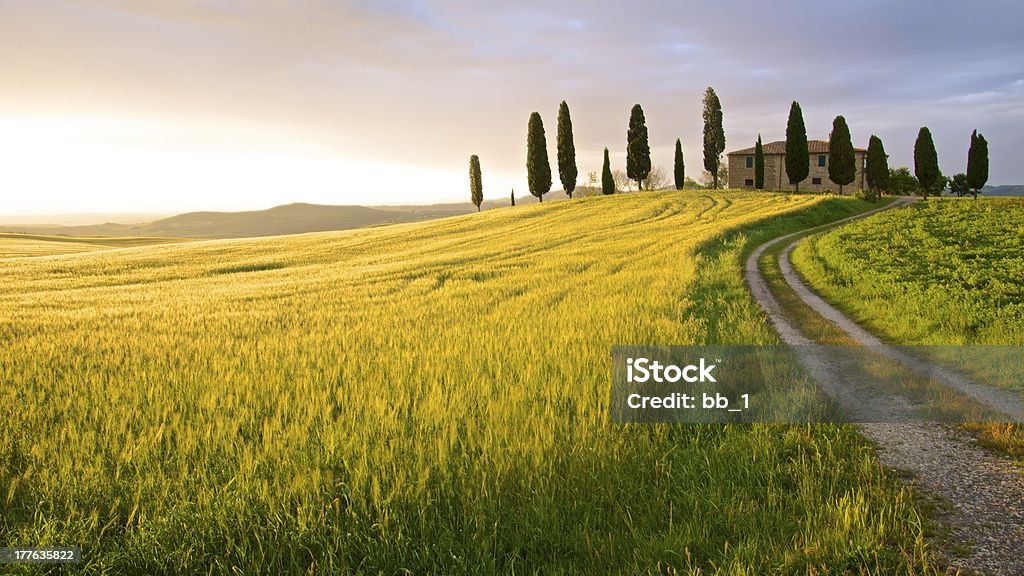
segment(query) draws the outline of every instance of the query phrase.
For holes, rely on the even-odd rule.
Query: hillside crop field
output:
[[[84,574],[492,573],[930,573],[934,568],[911,492],[877,464],[868,445],[851,428],[835,426],[615,425],[608,420],[612,344],[771,343],[776,339],[743,285],[740,258],[757,240],[865,210],[871,205],[847,199],[752,193],[703,193],[687,191],[588,198],[373,229],[253,239],[208,241],[0,260],[0,485],[0,541],[6,545],[81,545]]]
[[[1024,199],[984,199],[975,200],[953,199],[919,202],[909,208],[882,213],[836,229],[801,243],[793,252],[794,266],[827,298],[871,330],[895,342],[906,344],[1024,344]]]
[[[0,258],[41,256],[78,253],[121,247],[131,247],[156,244],[181,242],[181,239],[148,237],[79,237],[9,233],[0,233]]]

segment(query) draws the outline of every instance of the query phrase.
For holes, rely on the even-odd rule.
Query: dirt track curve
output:
[[[952,568],[989,575],[1024,576],[1024,473],[1011,462],[995,455],[980,446],[966,432],[940,424],[916,422],[910,408],[902,408],[898,401],[877,407],[887,412],[882,416],[863,412],[870,409],[852,399],[861,397],[848,391],[852,388],[843,370],[819,358],[807,358],[805,353],[801,358],[824,391],[851,414],[864,416],[860,422],[914,422],[910,423],[858,423],[863,435],[877,444],[879,456],[883,463],[900,471],[927,494],[940,498],[947,506],[940,506],[939,520],[949,529],[949,539],[968,552],[960,557],[947,550],[943,551]],[[918,372],[926,371],[947,385],[1018,420],[1024,420],[1024,403],[1018,395],[969,382],[961,376],[911,356],[885,344],[812,292],[793,270],[789,257],[792,248],[806,233],[821,231],[883,210],[908,206],[912,199],[899,199],[889,205],[860,215],[774,239],[758,247],[745,262],[745,277],[755,299],[768,316],[785,344],[813,351],[814,344],[787,315],[769,289],[757,265],[766,249],[783,242],[790,242],[779,254],[779,267],[788,285],[806,304],[846,333],[853,340]]]

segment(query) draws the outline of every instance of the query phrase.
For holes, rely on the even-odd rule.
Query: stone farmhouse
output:
[[[800,183],[800,190],[811,192],[839,192],[839,186],[831,181],[828,174],[829,142],[820,140],[809,140],[808,145],[810,156],[810,166],[808,177]],[[763,144],[764,162],[764,188],[772,190],[794,190],[796,185],[789,182],[785,169],[785,141],[775,141]],[[728,163],[728,187],[733,189],[754,188],[754,147],[751,147],[727,153]],[[852,193],[858,189],[867,188],[865,179],[866,149],[855,148],[855,177],[852,183],[844,186],[843,193]]]

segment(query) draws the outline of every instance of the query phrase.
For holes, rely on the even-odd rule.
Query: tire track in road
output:
[[[863,435],[876,443],[881,462],[906,473],[926,492],[939,497],[948,504],[939,514],[939,519],[949,530],[949,538],[970,551],[964,557],[942,550],[952,569],[965,569],[991,575],[1024,576],[1024,474],[1009,461],[998,457],[980,447],[966,432],[938,424],[895,424],[863,423],[858,425]],[[970,382],[958,375],[888,346],[813,293],[797,276],[788,258],[795,243],[809,232],[817,232],[888,209],[907,206],[912,199],[899,199],[887,206],[821,226],[776,238],[758,247],[746,261],[744,271],[749,288],[785,343],[803,350],[813,350],[815,343],[803,333],[774,297],[760,271],[758,263],[768,248],[789,240],[789,244],[780,254],[780,268],[787,283],[801,300],[860,344],[868,346],[918,372],[925,371],[951,387],[989,405],[998,404],[999,410],[1020,420],[1024,409],[1018,396]],[[819,358],[801,358],[824,391],[853,415],[864,414],[864,403],[855,399],[845,373]],[[885,413],[884,421],[915,420],[910,408],[902,408],[898,403],[877,407]]]

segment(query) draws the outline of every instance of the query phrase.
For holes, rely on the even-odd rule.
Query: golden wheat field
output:
[[[175,243],[183,241],[178,239],[143,237],[82,237],[42,235],[0,232],[0,258],[25,257],[68,254],[122,247],[128,247],[154,244]]]
[[[523,206],[446,219],[342,232],[89,250],[84,253],[0,259],[0,543],[83,546],[85,573],[149,574],[358,573],[730,573],[872,571],[918,573],[930,570],[928,549],[909,492],[877,465],[866,443],[847,428],[827,426],[621,426],[609,422],[610,349],[613,344],[759,343],[775,338],[744,288],[739,262],[751,239],[864,210],[858,201],[792,195],[686,192],[634,194]]]

